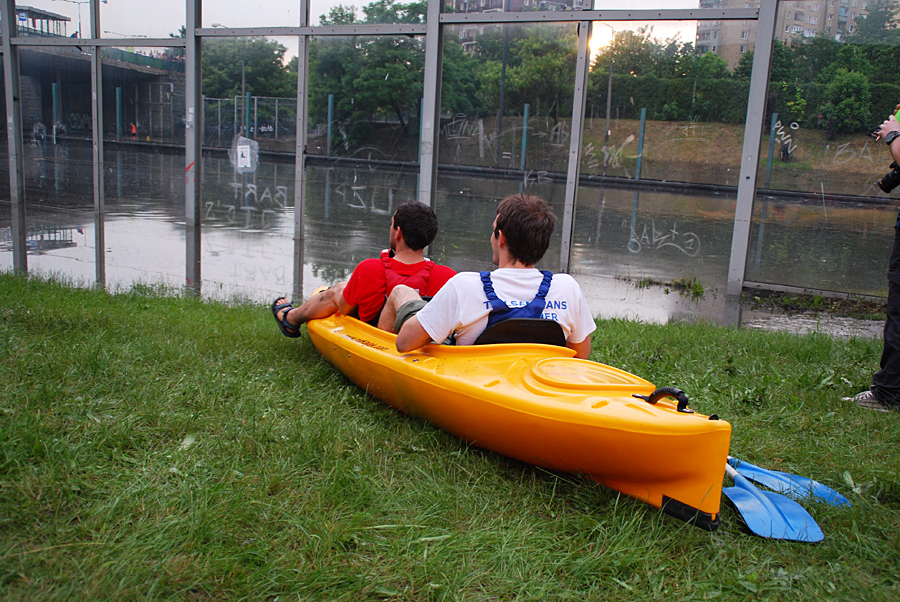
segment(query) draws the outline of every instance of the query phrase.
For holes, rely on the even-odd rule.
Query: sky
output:
[[[100,5],[100,19],[104,37],[125,39],[142,37],[163,38],[178,32],[185,22],[185,5],[183,0],[153,0],[149,2],[134,0],[108,0]],[[206,0],[203,10],[202,27],[212,27],[214,23],[227,27],[257,27],[294,26],[299,24],[299,0]],[[70,17],[72,21],[67,24],[68,35],[78,31],[80,10],[82,26],[87,34],[89,27],[89,5],[87,0],[17,0],[17,6],[30,6]],[[697,8],[699,0],[595,0],[595,8],[624,10],[637,9]],[[681,41],[693,41],[696,29],[696,22],[655,22],[652,36],[662,41],[680,32]],[[634,30],[647,24],[636,22],[610,22],[608,26],[595,23],[591,46],[594,53],[610,43],[613,28],[617,31],[629,29]],[[340,4],[362,7],[372,0],[311,0],[311,22],[318,25],[319,15],[327,14],[332,6]],[[288,58],[296,54],[297,43],[285,37],[277,40],[288,47]]]

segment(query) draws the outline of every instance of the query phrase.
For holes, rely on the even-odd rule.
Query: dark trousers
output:
[[[900,403],[900,229],[895,229],[895,236],[889,264],[888,279],[888,285],[887,314],[883,334],[883,350],[880,362],[880,370],[872,377],[872,390],[878,400],[891,405]]]

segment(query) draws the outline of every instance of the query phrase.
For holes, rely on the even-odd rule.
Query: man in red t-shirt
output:
[[[414,201],[407,201],[398,206],[392,218],[390,233],[390,250],[382,251],[381,257],[364,260],[357,265],[348,282],[342,282],[312,296],[297,308],[283,296],[272,302],[272,312],[283,335],[294,338],[300,336],[300,326],[308,320],[327,317],[337,311],[347,316],[356,311],[359,319],[388,331],[393,331],[395,315],[381,315],[386,298],[399,283],[417,290],[424,297],[433,296],[456,273],[452,269],[424,258],[424,250],[434,239],[438,230],[437,218],[430,206]]]

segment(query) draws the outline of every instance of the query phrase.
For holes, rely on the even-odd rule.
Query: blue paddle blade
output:
[[[740,474],[731,475],[735,483],[734,487],[727,487],[722,490],[738,511],[749,529],[758,536],[769,538],[812,543],[822,541],[824,537],[822,530],[811,516],[796,502],[779,494],[759,490]]]
[[[817,481],[801,476],[783,472],[764,469],[750,463],[730,456],[727,462],[746,478],[764,486],[776,492],[784,494],[796,500],[801,501],[811,499],[837,506],[845,505],[852,506],[848,499],[833,489]]]

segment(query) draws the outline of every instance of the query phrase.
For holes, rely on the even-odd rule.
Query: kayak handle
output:
[[[656,404],[659,400],[665,397],[672,397],[678,401],[677,411],[683,413],[695,413],[687,408],[688,398],[686,394],[680,389],[676,387],[663,387],[657,389],[648,396],[637,394],[633,394],[632,396],[643,400],[652,405]]]

